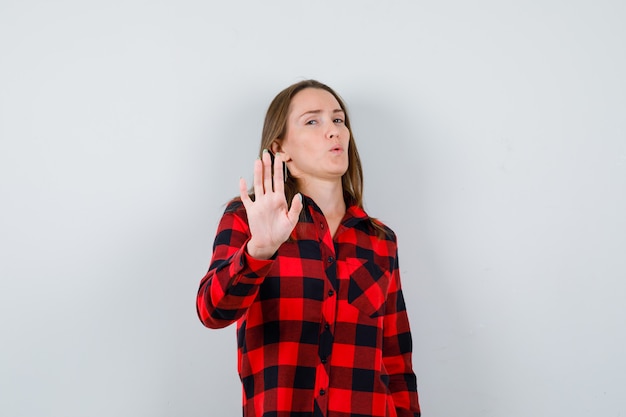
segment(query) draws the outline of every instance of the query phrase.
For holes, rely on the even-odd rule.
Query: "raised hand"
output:
[[[270,154],[266,149],[262,155],[262,159],[256,160],[254,166],[254,176],[253,183],[255,198],[253,202],[248,194],[245,179],[240,178],[240,196],[246,210],[251,237],[247,245],[248,254],[254,258],[261,259],[268,259],[272,257],[282,243],[286,241],[296,225],[303,206],[301,195],[296,193],[289,209],[284,192],[284,181],[282,165],[283,161],[281,153],[277,153],[274,159],[274,177],[272,181],[272,166]]]

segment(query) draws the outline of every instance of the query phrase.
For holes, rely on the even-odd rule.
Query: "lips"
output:
[[[329,150],[332,152],[342,152],[343,150],[343,149],[340,145],[336,145],[334,146]]]

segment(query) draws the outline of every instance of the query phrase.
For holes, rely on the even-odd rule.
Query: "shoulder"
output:
[[[241,198],[237,197],[232,199],[226,204],[226,207],[224,211],[224,214],[231,213],[244,213],[245,215],[245,208],[241,199]]]
[[[236,228],[238,229],[247,228],[247,217],[245,208],[240,198],[236,197],[226,203],[225,207],[220,223],[222,228]]]
[[[372,227],[381,239],[384,239],[394,243],[398,242],[397,241],[397,237],[394,231],[380,220],[376,218],[370,217],[369,219]]]
[[[378,219],[368,215],[363,208],[354,205],[349,208],[349,212],[353,225],[369,235],[375,236],[379,239],[396,244],[396,235],[393,230]]]

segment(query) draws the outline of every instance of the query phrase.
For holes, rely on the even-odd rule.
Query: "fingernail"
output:
[[[263,149],[263,154],[270,152],[268,150],[268,149]]]
[[[301,193],[297,194],[299,195],[300,202],[304,201],[303,200],[303,197]]]

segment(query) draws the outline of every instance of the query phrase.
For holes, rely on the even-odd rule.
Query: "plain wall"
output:
[[[8,1],[0,1],[0,415],[9,417],[190,416],[235,416],[241,414],[241,389],[236,373],[235,327],[218,330],[203,329],[194,312],[197,287],[208,266],[215,231],[226,201],[237,194],[240,175],[250,179],[265,110],[274,95],[288,84],[311,77],[333,86],[347,101],[364,166],[366,209],[398,233],[401,271],[414,338],[414,359],[424,416],[626,416],[626,101],[626,4],[622,1],[338,1]]]

